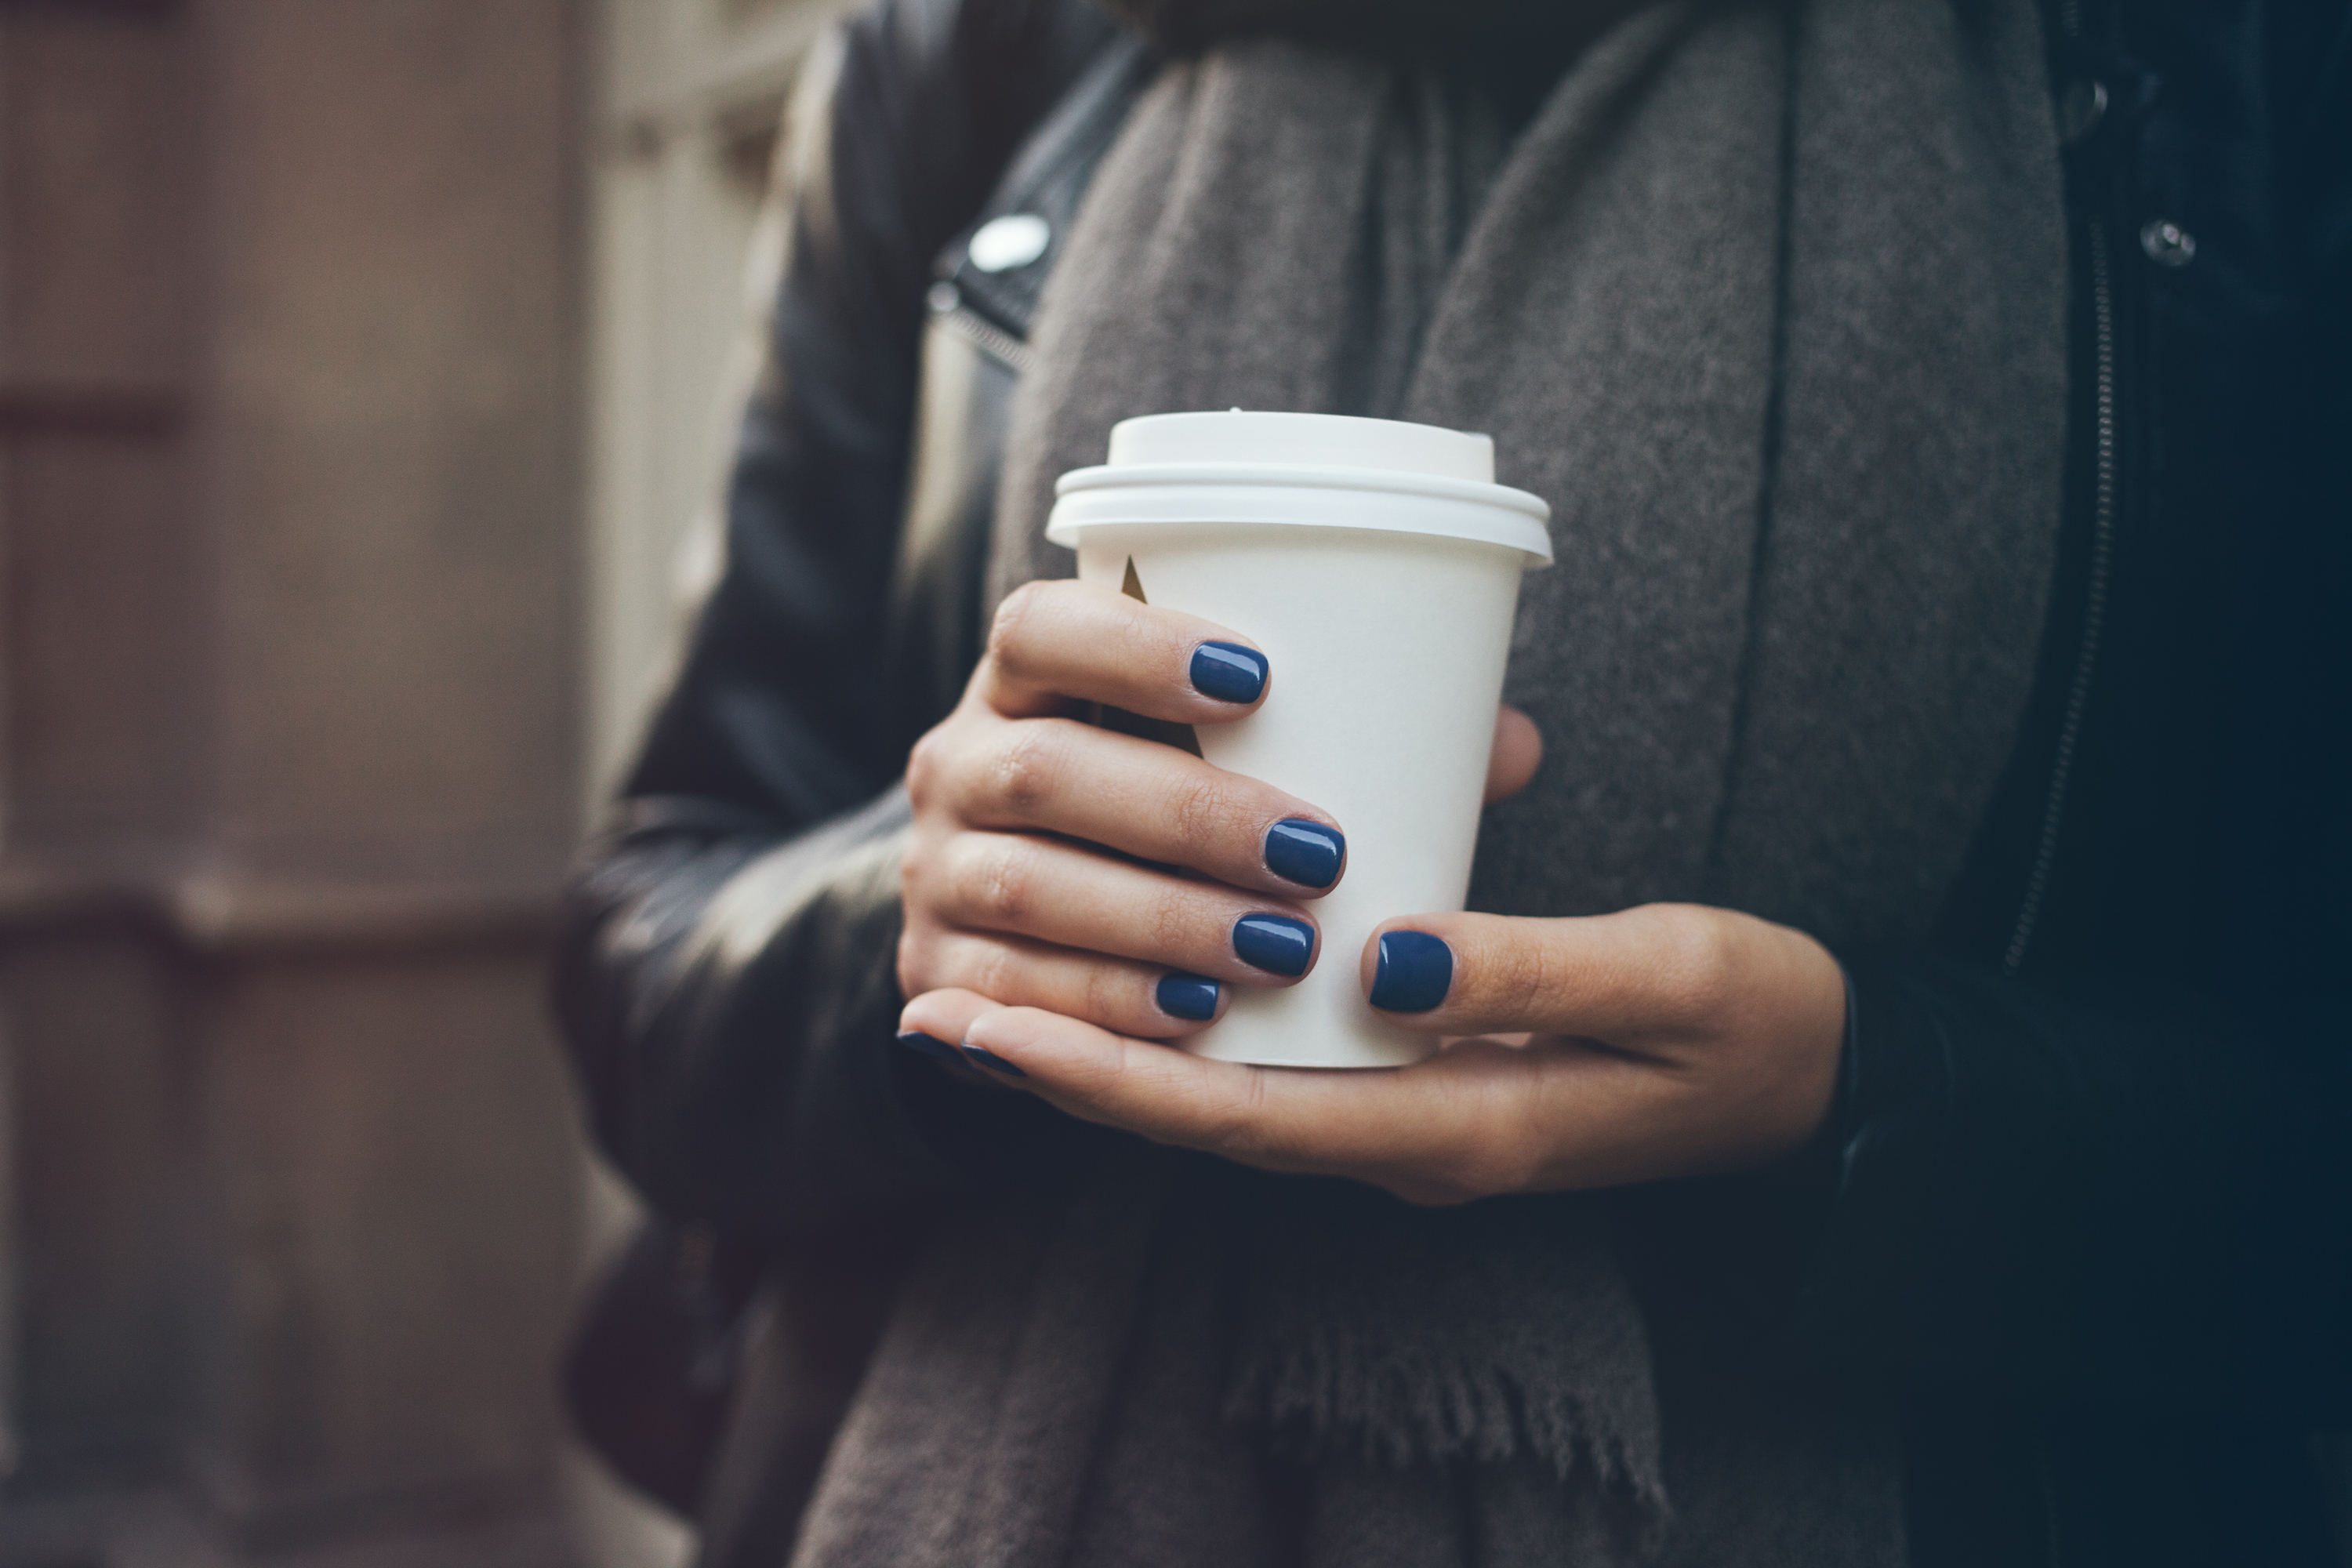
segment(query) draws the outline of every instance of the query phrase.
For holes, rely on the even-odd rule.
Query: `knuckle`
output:
[[[1018,666],[1023,651],[1024,635],[1045,589],[1045,583],[1033,581],[1017,588],[1001,601],[992,618],[987,644],[987,656],[996,663]]]
[[[1250,1069],[1239,1092],[1223,1097],[1206,1117],[1202,1130],[1202,1142],[1211,1152],[1239,1161],[1246,1161],[1262,1152],[1268,1144],[1265,1124],[1265,1081],[1263,1070]]]
[[[1662,912],[1664,929],[1658,942],[1660,990],[1674,1026],[1686,1029],[1702,1029],[1718,1024],[1732,1003],[1736,988],[1734,947],[1727,924],[1706,909],[1688,908]]]
[[[1180,961],[1199,945],[1199,933],[1203,921],[1194,893],[1185,883],[1166,879],[1152,894],[1146,918],[1152,951]]]
[[[975,905],[982,914],[1002,928],[1012,929],[1029,912],[1034,900],[1035,871],[1033,848],[1023,840],[1010,839],[983,854],[976,869]]]
[[[952,848],[959,837],[956,833],[928,830],[919,825],[899,858],[898,877],[901,898],[910,920],[928,913],[928,906],[938,898],[938,887],[952,871]]]
[[[970,989],[996,1002],[1009,1004],[1014,1000],[1020,975],[1017,956],[1013,951],[1000,942],[976,943],[967,960]]]
[[[999,803],[1025,820],[1048,804],[1055,796],[1064,766],[1065,748],[1055,725],[1026,721],[1016,726],[995,764],[992,789]]]
[[[1495,1016],[1508,1021],[1536,1020],[1550,1014],[1561,985],[1549,944],[1538,942],[1507,947],[1499,966],[1500,972],[1494,983],[1498,1005],[1493,1009]]]
[[[1169,803],[1168,820],[1177,844],[1187,853],[1196,853],[1213,848],[1225,835],[1234,815],[1233,789],[1222,779],[1213,774],[1188,776],[1177,788]]]
[[[1091,1021],[1120,1020],[1134,1011],[1131,1003],[1131,983],[1123,973],[1102,964],[1087,964],[1077,989],[1079,1003]]]
[[[909,798],[918,810],[921,810],[940,784],[940,775],[946,764],[947,743],[941,737],[947,726],[943,724],[929,730],[915,742],[908,754],[905,777]]]
[[[939,899],[934,868],[925,857],[910,852],[902,860],[899,870],[899,886],[902,911],[909,933],[932,917]]]
[[[897,949],[897,972],[902,993],[911,997],[933,987],[927,983],[931,969],[929,959],[931,945],[928,933],[923,928],[911,924],[901,933]]]

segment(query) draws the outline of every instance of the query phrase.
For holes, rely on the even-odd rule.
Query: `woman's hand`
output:
[[[1232,984],[1291,985],[1317,962],[1319,933],[1306,903],[1328,891],[1345,871],[1345,837],[1327,812],[1274,787],[1223,771],[1177,747],[1081,722],[1090,702],[1181,725],[1227,723],[1256,710],[1273,678],[1264,654],[1228,629],[1091,584],[1034,583],[1006,598],[959,709],[914,747],[906,778],[916,818],[902,873],[905,921],[898,969],[907,995],[954,987],[1142,1038],[1167,1039],[1202,1029],[1227,1007]],[[1497,724],[1488,795],[1517,789],[1535,770],[1541,746],[1527,716],[1506,709]]]
[[[1334,886],[1344,870],[1345,838],[1328,814],[1274,787],[1220,770],[1179,748],[1082,722],[1091,701],[1184,726],[1229,722],[1256,710],[1272,677],[1265,656],[1232,631],[1093,585],[1034,583],[1007,597],[960,708],[915,746],[906,776],[916,818],[902,878],[906,920],[898,968],[907,995],[952,987],[1140,1038],[1166,1039],[1198,1030],[1223,1012],[1234,984],[1288,986],[1313,966],[1320,934],[1305,904]]]
[[[1223,1064],[1138,1040],[1033,1006],[1005,1006],[967,988],[918,995],[904,1012],[902,1028],[985,1052],[980,1058],[1071,1114],[1272,1170],[1354,1176],[1416,1203],[1452,1203],[1507,1193],[1594,1187],[1758,1168],[1801,1147],[1821,1125],[1832,1102],[1844,1031],[1845,991],[1839,966],[1812,938],[1749,916],[1696,906],[1652,905],[1599,918],[1537,920],[1458,913],[1393,920],[1368,942],[1361,962],[1366,992],[1401,1026],[1452,1038],[1437,1057],[1397,1071],[1302,1071]]]

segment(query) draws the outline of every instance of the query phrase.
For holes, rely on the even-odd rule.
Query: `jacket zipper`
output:
[[[2054,862],[2065,795],[2100,643],[2112,562],[2116,480],[2116,391],[2113,306],[2106,226],[2095,212],[2086,222],[2093,285],[2095,373],[2095,473],[2093,551],[2084,626],[2047,796],[2042,831],[2027,888],[2003,963],[2004,973],[2013,977],[2021,971]],[[2063,1568],[2064,1551],[2055,1467],[2049,1435],[2044,1430],[2034,1443],[2043,1530],[2043,1568]],[[2068,39],[2079,39],[2082,30],[2081,0],[2061,0],[2061,25]]]
[[[2038,846],[2019,915],[2003,962],[2003,973],[2013,977],[2021,972],[2044,900],[2058,846],[2066,794],[2101,642],[2113,556],[2116,445],[2115,342],[2108,243],[2105,220],[2094,215],[2087,223],[2093,288],[2095,389],[2094,536],[2085,617],[2050,783]],[[2074,30],[2074,6],[2068,6],[2069,31]]]
[[[979,314],[969,306],[959,302],[938,316],[943,325],[995,359],[1017,375],[1024,375],[1034,367],[1035,353],[1028,344]]]

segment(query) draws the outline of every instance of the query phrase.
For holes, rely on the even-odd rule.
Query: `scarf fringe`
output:
[[[1620,1497],[1638,1513],[1646,1546],[1662,1540],[1672,1517],[1656,1453],[1636,1451],[1585,1396],[1565,1384],[1536,1389],[1491,1358],[1419,1354],[1403,1360],[1355,1335],[1323,1331],[1286,1347],[1288,1353],[1244,1366],[1226,1401],[1227,1419],[1257,1424],[1310,1458],[1343,1454],[1391,1468],[1465,1461],[1496,1466],[1528,1455],[1564,1483],[1584,1464],[1602,1491]]]

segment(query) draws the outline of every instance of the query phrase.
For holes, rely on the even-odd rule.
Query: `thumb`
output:
[[[1781,1015],[1843,1017],[1843,974],[1811,937],[1754,918],[1699,906],[1655,904],[1594,917],[1537,919],[1475,913],[1427,914],[1387,921],[1366,943],[1360,975],[1372,1005],[1413,1031],[1451,1036],[1529,1031],[1601,1040],[1638,1053],[1664,1049],[1717,1033],[1731,1022],[1769,1029]]]
[[[1408,1029],[1448,1037],[1531,1032],[1616,1041],[1655,1022],[1658,991],[1675,987],[1668,976],[1676,962],[1660,952],[1678,945],[1644,910],[1599,917],[1538,919],[1473,913],[1428,914],[1389,921],[1367,942],[1361,957],[1361,980],[1372,1006]]]

